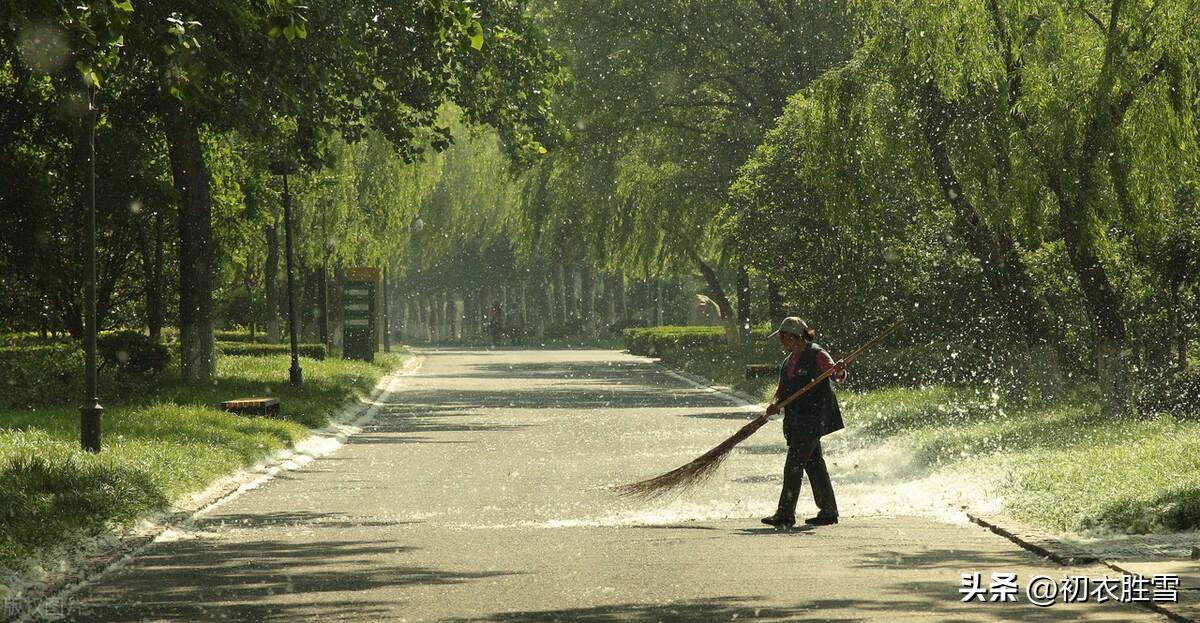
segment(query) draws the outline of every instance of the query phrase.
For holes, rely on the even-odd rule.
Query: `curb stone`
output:
[[[745,406],[752,406],[756,408],[763,403],[762,399],[725,385],[718,385],[703,377],[669,367],[657,358],[633,355],[649,362],[661,368],[669,375],[681,379],[697,386],[725,396],[735,403],[745,403]]]
[[[150,546],[167,531],[184,525],[196,517],[274,478],[279,472],[301,468],[325,453],[318,451],[304,451],[302,447],[317,439],[336,439],[340,445],[370,421],[378,410],[378,400],[396,381],[417,371],[426,358],[411,348],[412,355],[402,368],[383,377],[365,398],[348,400],[325,428],[312,430],[307,438],[296,443],[294,447],[281,449],[258,464],[217,481],[207,489],[176,502],[175,509],[148,516],[140,526],[123,535],[111,537],[85,547],[79,558],[62,561],[60,570],[51,573],[49,578],[25,590],[16,597],[0,600],[0,623],[17,623],[38,616],[43,609],[60,614],[72,614],[64,596]]]
[[[1101,561],[1098,558],[1079,548],[1072,546],[1041,531],[1019,523],[1006,516],[977,514],[963,507],[964,512],[970,521],[1008,539],[1015,544],[1031,552],[1065,566],[1074,566],[1094,564]]]
[[[1156,602],[1148,601],[1146,602],[1136,602],[1148,609],[1163,615],[1174,621],[1185,623],[1197,623],[1197,619],[1179,612],[1165,605]],[[1100,562],[1106,566],[1116,571],[1126,575],[1139,575],[1139,574],[1123,567],[1120,562],[1109,560],[1101,560]],[[1179,603],[1169,604],[1176,607]],[[1184,587],[1180,587],[1181,592]]]
[[[1124,575],[1139,575],[1134,571],[1130,570],[1117,561],[1099,558],[1081,549],[1033,528],[1026,526],[1007,516],[991,515],[979,515],[963,509],[968,518],[974,523],[1008,539],[1015,544],[1034,553],[1047,558],[1063,566],[1073,566],[1093,564],[1101,564]],[[1183,623],[1197,623],[1196,619],[1180,612],[1171,607],[1179,604],[1165,604],[1147,601],[1134,602],[1144,608]]]

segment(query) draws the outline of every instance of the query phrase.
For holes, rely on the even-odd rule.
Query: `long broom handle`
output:
[[[881,333],[864,344],[841,360],[844,364],[849,364],[860,356],[866,351],[878,343],[903,325],[905,320],[900,319]],[[780,410],[809,391],[818,384],[824,381],[836,371],[836,366],[824,371],[816,378],[778,404]],[[765,413],[759,417],[764,419],[768,417]]]

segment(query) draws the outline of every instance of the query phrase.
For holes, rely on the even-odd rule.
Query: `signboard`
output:
[[[352,268],[346,270],[346,279],[342,289],[343,345],[343,358],[372,361],[378,340],[379,330],[379,270],[375,268]]]

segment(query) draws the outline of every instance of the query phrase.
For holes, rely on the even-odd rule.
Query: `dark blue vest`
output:
[[[845,428],[838,402],[832,388],[832,380],[827,378],[807,393],[791,403],[785,408],[784,429],[785,436],[789,443],[794,439],[801,437],[819,437]],[[779,400],[785,399],[821,374],[816,363],[817,354],[824,350],[818,345],[811,342],[806,349],[800,352],[794,376],[790,380],[787,376],[791,354],[784,360],[780,368],[780,378],[777,396]]]

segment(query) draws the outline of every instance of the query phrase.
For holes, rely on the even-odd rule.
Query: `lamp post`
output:
[[[281,160],[270,163],[269,167],[271,174],[283,176],[283,195],[285,235],[286,276],[288,295],[288,309],[291,352],[291,365],[289,371],[289,380],[291,385],[299,387],[302,383],[302,371],[298,359],[297,314],[294,280],[293,261],[293,247],[291,219],[291,204],[288,183],[288,175],[296,173],[299,167],[295,161],[289,160]]]
[[[80,408],[80,431],[81,447],[88,452],[99,453],[101,449],[101,422],[103,409],[98,400],[96,348],[97,333],[96,292],[96,269],[95,136],[97,113],[95,86],[88,84],[88,113],[90,117],[89,150],[89,207],[85,225],[86,247],[84,274],[84,291],[85,392],[84,401]]]

